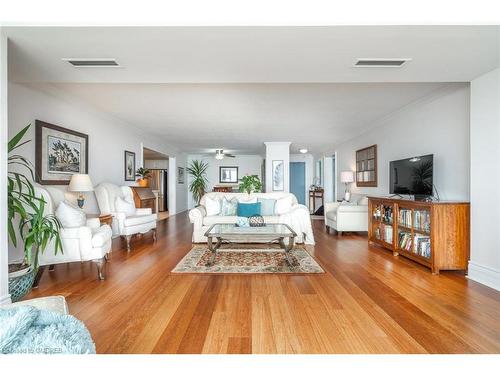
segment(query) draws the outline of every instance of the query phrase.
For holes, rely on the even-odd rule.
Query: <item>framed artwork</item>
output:
[[[284,161],[282,160],[273,160],[272,163],[272,190],[275,191],[284,191]]]
[[[222,166],[220,167],[219,168],[219,182],[222,183],[238,183],[238,167],[232,167]]]
[[[184,184],[185,180],[185,171],[183,167],[178,167],[177,172],[177,180],[178,184]]]
[[[36,181],[43,185],[68,185],[72,175],[76,173],[83,174],[88,174],[88,135],[35,119],[35,153],[36,159],[35,163]]]
[[[136,166],[135,161],[136,156],[134,152],[128,151],[124,151],[124,177],[125,181],[135,181],[136,168],[134,167]]]
[[[361,187],[377,187],[377,145],[373,145],[356,151],[356,186]]]

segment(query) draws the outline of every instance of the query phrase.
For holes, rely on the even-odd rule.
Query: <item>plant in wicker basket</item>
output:
[[[62,250],[61,240],[59,236],[60,222],[54,215],[44,215],[46,201],[36,196],[32,181],[34,176],[31,162],[19,154],[13,154],[14,151],[31,140],[21,141],[31,125],[28,125],[12,138],[8,144],[8,164],[13,170],[8,171],[8,233],[10,242],[17,247],[17,236],[14,226],[15,220],[19,220],[18,233],[24,244],[24,258],[21,264],[9,264],[9,292],[13,301],[20,299],[31,289],[38,265],[38,258],[39,252],[44,250],[51,241],[55,241],[55,253]],[[28,171],[31,179],[21,172]]]

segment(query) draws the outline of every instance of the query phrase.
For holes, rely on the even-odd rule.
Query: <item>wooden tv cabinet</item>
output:
[[[368,223],[368,236],[370,244],[376,244],[392,251],[394,256],[400,255],[410,259],[430,268],[433,274],[438,274],[442,270],[462,270],[467,272],[470,248],[470,204],[466,202],[450,202],[444,201],[432,202],[376,197],[369,197]]]

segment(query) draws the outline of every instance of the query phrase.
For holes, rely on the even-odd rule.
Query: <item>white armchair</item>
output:
[[[90,261],[96,263],[99,279],[104,280],[103,266],[108,253],[111,251],[111,239],[112,235],[111,228],[107,225],[101,225],[99,219],[94,218],[92,219],[87,219],[85,226],[66,228],[62,227],[59,232],[62,244],[62,252],[54,253],[54,240],[48,245],[44,252],[39,254],[39,263],[40,267],[35,282],[36,287],[46,267],[49,265],[51,270],[55,264],[75,262]],[[34,189],[37,196],[43,197],[46,202],[45,211],[46,214],[54,214],[58,206],[64,199],[64,192],[59,189],[51,187],[46,187],[36,184]]]
[[[130,251],[130,241],[132,236],[141,233],[143,234],[152,231],[154,241],[156,241],[156,235],[157,215],[152,213],[151,208],[136,208],[133,213],[118,212],[116,208],[115,203],[117,198],[128,199],[133,202],[133,194],[131,188],[127,186],[119,186],[109,183],[100,183],[94,190],[100,210],[102,215],[107,214],[111,214],[113,218],[112,230],[113,234],[123,236],[126,240],[127,250]]]
[[[347,204],[342,202],[325,202],[324,213],[325,226],[329,229],[333,228],[335,230],[340,234],[345,231],[351,232],[360,231],[368,231],[368,210],[367,199],[365,196],[353,194],[351,197],[351,202]]]

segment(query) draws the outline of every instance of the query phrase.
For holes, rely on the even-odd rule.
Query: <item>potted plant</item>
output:
[[[193,196],[193,198],[196,202],[197,205],[199,205],[200,199],[205,193],[207,188],[208,180],[206,176],[206,172],[208,168],[208,163],[202,162],[204,161],[193,160],[187,169],[187,171],[191,177],[192,180],[189,186],[189,189]]]
[[[261,192],[262,188],[262,184],[259,177],[256,175],[247,175],[240,179],[241,183],[239,184],[239,188],[240,192],[246,192],[249,194],[253,192]]]
[[[22,263],[9,265],[9,292],[14,302],[20,299],[31,290],[38,267],[38,258],[39,252],[44,250],[51,241],[55,239],[55,252],[62,249],[59,233],[60,223],[54,215],[44,215],[45,206],[46,202],[41,198],[36,197],[32,181],[21,171],[28,172],[33,180],[32,165],[25,157],[11,152],[30,141],[29,140],[21,142],[30,125],[28,125],[12,138],[8,144],[8,166],[17,166],[17,171],[8,171],[8,232],[9,238],[13,245],[17,247],[17,236],[14,227],[15,220],[19,220],[19,235],[24,242],[24,257]]]
[[[151,172],[149,169],[141,167],[142,168],[137,169],[136,174],[137,177],[141,177],[135,181],[142,187],[147,187],[149,184],[149,178],[151,178]]]

